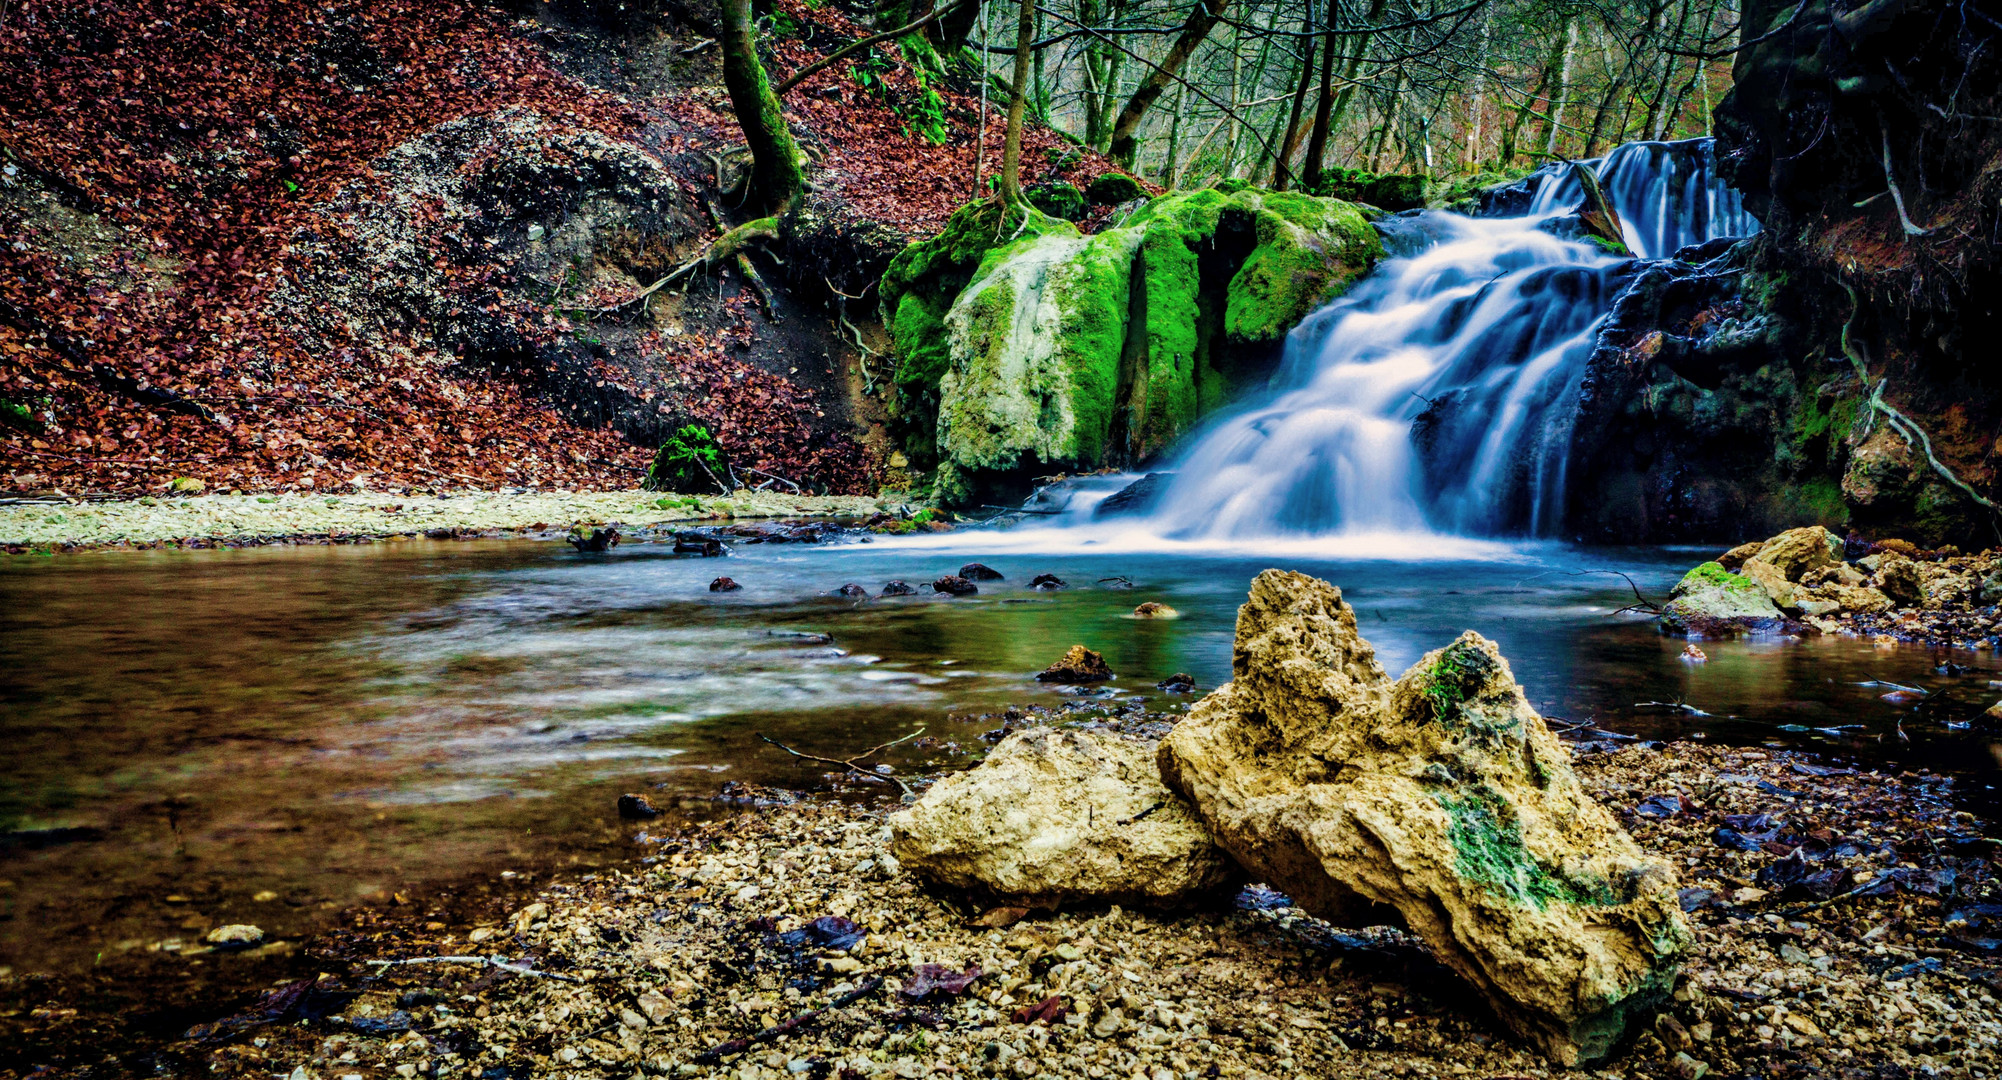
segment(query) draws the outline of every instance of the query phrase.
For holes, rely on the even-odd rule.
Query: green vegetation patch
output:
[[[645,490],[684,492],[728,487],[727,483],[721,479],[728,467],[722,448],[704,426],[690,424],[682,427],[661,446],[649,468],[642,485]]]
[[[1445,792],[1435,793],[1435,799],[1449,816],[1448,835],[1456,856],[1455,870],[1462,879],[1480,884],[1493,893],[1542,911],[1554,900],[1575,905],[1611,906],[1619,902],[1611,885],[1603,879],[1574,880],[1541,864],[1527,851],[1513,805],[1493,788],[1480,784],[1457,797]]]

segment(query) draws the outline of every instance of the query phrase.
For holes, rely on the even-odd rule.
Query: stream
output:
[[[1075,641],[1102,651],[1119,677],[1093,703],[1175,707],[1154,682],[1185,671],[1205,690],[1228,677],[1233,616],[1251,576],[1274,564],[1329,578],[1345,588],[1385,666],[1394,673],[1467,627],[1496,638],[1540,711],[1623,733],[1813,748],[1872,767],[1927,767],[1971,775],[1963,794],[1978,803],[1995,796],[1997,747],[1954,727],[1987,706],[2002,668],[1991,653],[1953,655],[1968,673],[1940,676],[1927,649],[1852,640],[1704,642],[1709,662],[1693,665],[1641,615],[1614,613],[1634,597],[1618,570],[1658,598],[1702,552],[1668,549],[1587,551],[1553,544],[1349,537],[1290,550],[1115,542],[1071,529],[1029,528],[822,545],[739,545],[726,560],[671,556],[667,545],[633,544],[599,556],[535,541],[411,542],[359,546],[94,554],[0,563],[0,694],[8,749],[0,779],[0,964],[22,972],[77,970],[114,955],[194,945],[209,926],[248,921],[277,936],[309,933],[339,910],[475,875],[581,869],[630,857],[635,827],[613,813],[621,791],[702,814],[726,782],[823,787],[825,770],[757,740],[759,731],[808,753],[848,754],[923,727],[928,738],[899,746],[887,759],[902,771],[963,765],[1009,705],[1084,703],[1032,676]],[[976,559],[1008,576],[958,600],[930,594],[856,602],[830,594],[843,583],[927,582]],[[1887,702],[1880,680],[1934,691],[1918,705]],[[1132,607],[1153,599],[1180,611],[1175,620],[1135,620]],[[1048,571],[1073,587],[1037,593],[1026,582]],[[707,591],[721,572],[744,584],[735,594]]]

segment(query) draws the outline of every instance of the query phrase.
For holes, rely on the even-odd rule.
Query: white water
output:
[[[1163,468],[1176,474],[1150,518],[1133,524],[1165,546],[1287,547],[1326,542],[1387,553],[1441,536],[1550,535],[1560,520],[1568,464],[1571,402],[1616,287],[1614,270],[1627,261],[1587,242],[1562,239],[1540,226],[1575,209],[1582,196],[1569,170],[1554,170],[1541,181],[1527,216],[1476,218],[1430,211],[1385,222],[1396,254],[1348,294],[1308,318],[1290,335],[1270,392],[1206,423]],[[1716,181],[1708,142],[1628,144],[1592,166],[1625,222],[1628,245],[1643,258],[1664,258],[1685,245],[1757,231],[1736,193]],[[1131,526],[1108,530],[1136,544]]]

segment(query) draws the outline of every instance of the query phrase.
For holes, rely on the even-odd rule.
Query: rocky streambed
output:
[[[1035,1076],[1554,1075],[1567,1057],[1597,1058],[1603,1076],[1990,1076],[2002,1031],[2002,898],[1986,823],[1955,807],[1951,778],[1864,770],[1793,752],[1623,741],[1579,725],[1562,745],[1522,700],[1494,646],[1473,635],[1425,657],[1394,684],[1371,660],[1338,593],[1268,573],[1240,618],[1233,681],[1182,716],[1133,710],[1012,711],[986,764],[920,790],[912,807],[738,792],[744,812],[686,828],[645,823],[640,862],[456,913],[421,902],[367,910],[309,947],[317,977],[290,982],[181,1040],[169,1055],[218,1075],[430,1075]],[[984,818],[999,829],[985,859],[954,845]],[[61,1003],[45,1004],[44,1038],[62,1041]],[[1630,962],[1643,977],[1605,980]],[[1374,835],[1377,852],[1341,841]]]

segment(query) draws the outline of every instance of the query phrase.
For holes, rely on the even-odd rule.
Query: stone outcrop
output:
[[[898,357],[898,407],[912,453],[938,462],[937,494],[946,501],[971,502],[1017,492],[1033,476],[1145,459],[1164,449],[1204,415],[1268,372],[1281,340],[1302,317],[1342,292],[1382,254],[1380,239],[1359,210],[1344,201],[1250,188],[1227,191],[1210,188],[1153,198],[1117,226],[1086,237],[1070,222],[1042,215],[1002,222],[992,202],[964,206],[937,237],[913,245],[891,263],[881,288]]]
[[[1114,674],[1101,654],[1082,645],[1072,645],[1064,655],[1036,676],[1039,681],[1072,684],[1100,682],[1112,679]]]
[[[1255,878],[1271,883],[1314,914],[1350,924],[1380,922],[1391,912],[1424,938],[1440,959],[1474,986],[1516,1032],[1566,1065],[1603,1057],[1634,1021],[1667,995],[1691,934],[1677,903],[1674,873],[1646,857],[1607,811],[1589,798],[1572,773],[1567,753],[1528,704],[1493,643],[1471,632],[1427,655],[1395,682],[1384,673],[1337,588],[1302,574],[1268,570],[1257,577],[1238,617],[1231,682],[1205,697],[1162,743],[1159,761],[1168,786],[1188,798],[1221,847]]]
[[[1006,737],[980,766],[937,782],[915,805],[891,816],[892,853],[907,870],[937,884],[1034,904],[1077,902],[1136,902],[1172,906],[1229,883],[1237,872],[1183,799],[1165,788],[1157,771],[1155,743],[1110,734],[1037,728]]]

